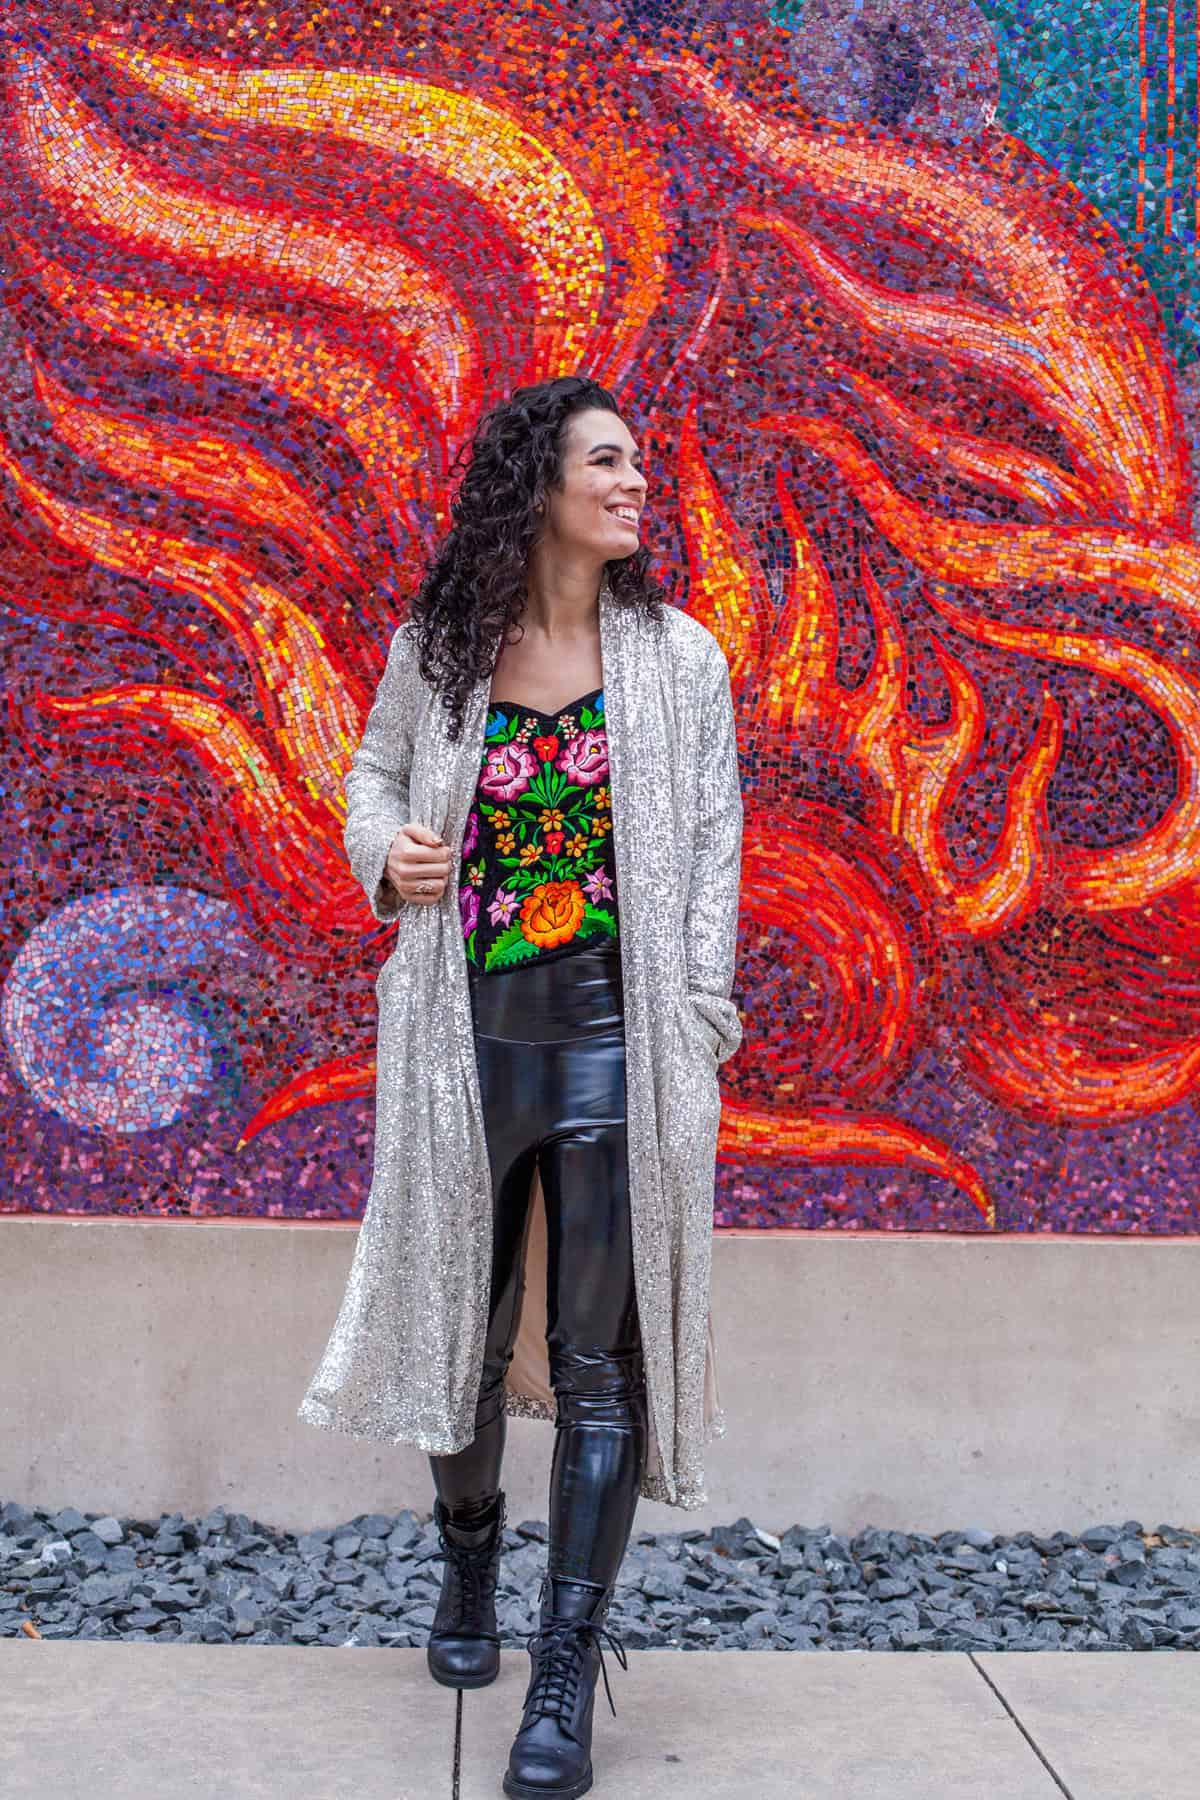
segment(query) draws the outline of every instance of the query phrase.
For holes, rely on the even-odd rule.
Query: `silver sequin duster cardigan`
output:
[[[397,633],[346,784],[345,850],[378,918],[399,924],[394,951],[379,973],[376,1132],[372,1183],[340,1312],[298,1417],[321,1428],[452,1454],[471,1442],[482,1363],[490,1282],[492,1204],[455,872],[482,756],[491,681],[480,680],[467,703],[460,742],[450,743],[441,701],[419,676],[413,643],[403,625]],[[703,1445],[724,1432],[709,1312],[715,1152],[720,1110],[717,1068],[741,1043],[741,1023],[732,1001],[743,815],[728,667],[716,638],[692,616],[670,607],[658,623],[616,601],[605,581],[599,611],[625,1008],[628,1158],[635,1276],[648,1391],[649,1445],[642,1495],[687,1509],[705,1504]],[[545,1340],[545,1217],[535,1177],[521,1320],[505,1395],[509,1412],[553,1419]],[[450,849],[452,879],[435,905],[404,902],[381,877],[395,832],[411,820],[440,833]]]

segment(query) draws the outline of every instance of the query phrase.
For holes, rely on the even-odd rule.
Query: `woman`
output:
[[[507,1412],[555,1419],[548,1560],[525,1706],[503,1787],[510,1796],[581,1795],[591,1787],[591,1719],[603,1637],[625,1658],[603,1624],[640,1493],[688,1508],[704,1503],[701,1446],[722,1429],[709,1317],[713,1174],[720,1107],[716,1067],[738,1047],[742,1029],[732,1000],[742,816],[728,667],[715,638],[688,614],[665,605],[639,541],[646,486],[639,451],[607,390],[580,375],[520,389],[480,423],[453,507],[454,523],[398,632],[347,781],[346,852],[379,920],[398,920],[396,948],[380,973],[376,1143],[372,1187],[340,1316],[299,1415],[327,1429],[418,1444],[430,1457],[445,1577],[427,1653],[434,1679],[460,1689],[493,1681],[499,1661],[494,1599],[504,1519],[500,1474]]]

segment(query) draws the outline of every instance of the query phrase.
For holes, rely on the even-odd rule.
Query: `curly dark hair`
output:
[[[450,717],[447,733],[453,743],[460,738],[467,696],[475,683],[491,673],[509,630],[520,621],[527,602],[527,562],[541,524],[535,505],[551,487],[559,487],[567,422],[574,413],[596,407],[620,415],[614,394],[583,374],[576,374],[518,388],[482,418],[474,434],[455,459],[455,468],[466,459],[465,470],[450,507],[454,523],[433,557],[410,608],[409,631],[418,646],[420,674],[439,695]],[[605,571],[615,601],[661,618],[665,592],[649,571],[649,552],[641,545],[631,556],[606,563]]]

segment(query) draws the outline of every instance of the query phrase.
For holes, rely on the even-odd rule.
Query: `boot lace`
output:
[[[536,1643],[536,1671],[526,1704],[525,1722],[544,1716],[569,1717],[573,1711],[580,1681],[586,1640],[590,1638],[595,1644],[610,1710],[615,1713],[601,1639],[606,1639],[620,1666],[627,1670],[627,1655],[621,1639],[603,1625],[587,1618],[553,1617],[529,1633],[526,1641],[532,1651]]]
[[[447,1539],[443,1548],[424,1554],[417,1559],[420,1563],[431,1562],[442,1562],[453,1566],[466,1607],[476,1609],[484,1605],[485,1587],[490,1588],[492,1552],[486,1547],[472,1549],[457,1545]]]
[[[489,1542],[474,1548],[455,1543],[445,1528],[439,1533],[440,1547],[416,1557],[417,1563],[440,1562],[453,1567],[464,1605],[469,1609],[481,1609],[498,1576],[498,1569],[494,1568],[504,1523],[504,1514],[502,1509],[493,1522],[493,1537]]]

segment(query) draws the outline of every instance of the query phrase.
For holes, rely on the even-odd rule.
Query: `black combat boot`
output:
[[[610,1708],[615,1715],[600,1639],[606,1638],[623,1669],[628,1667],[624,1645],[603,1625],[613,1588],[548,1577],[542,1583],[540,1627],[528,1637],[531,1671],[523,1713],[503,1781],[503,1792],[515,1800],[575,1800],[593,1786],[591,1751],[593,1707],[597,1675],[602,1672]]]
[[[505,1515],[505,1496],[500,1492],[489,1510],[467,1525],[457,1523],[439,1499],[435,1499],[434,1516],[442,1548],[426,1560],[441,1560],[445,1563],[441,1593],[427,1644],[427,1660],[431,1676],[440,1684],[460,1689],[483,1687],[494,1681],[499,1671],[499,1637],[496,1618],[495,1599]]]

